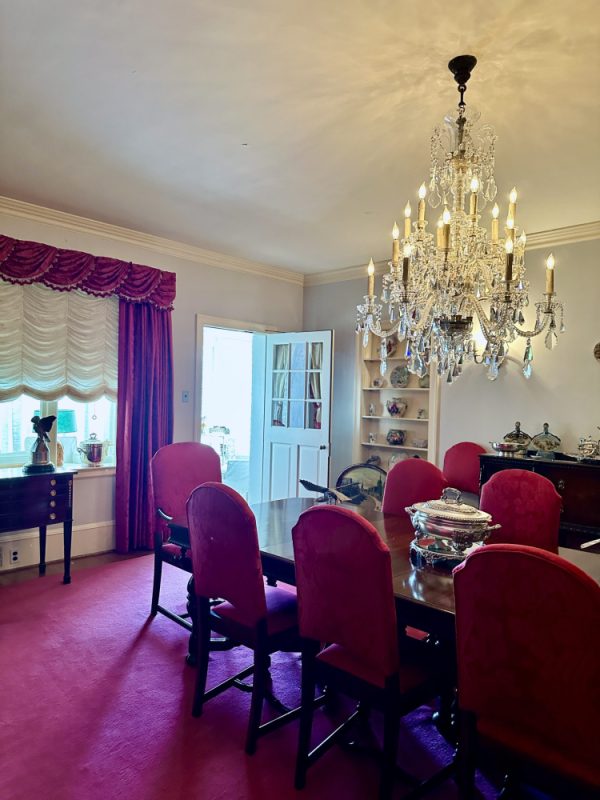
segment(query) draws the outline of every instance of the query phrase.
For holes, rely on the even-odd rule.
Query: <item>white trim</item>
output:
[[[302,286],[304,282],[304,275],[299,272],[205,249],[173,240],[111,224],[106,223],[6,197],[0,196],[0,213],[90,234],[144,248],[150,251],[208,266],[256,275],[288,282]]]
[[[39,529],[29,529],[3,534],[0,538],[0,547],[3,556],[0,568],[0,573],[25,567],[37,566],[39,562]],[[113,551],[115,547],[115,521],[102,521],[73,526],[72,537],[72,558],[79,556]],[[47,533],[47,540],[46,559],[47,563],[63,560],[63,524],[48,526]],[[8,551],[19,542],[19,560],[15,565],[8,563]]]
[[[571,226],[528,234],[526,247],[527,251],[564,245],[600,239],[600,220]],[[366,264],[312,274],[304,275],[304,286],[315,286],[353,280],[364,279],[366,284]],[[388,271],[388,262],[384,260],[375,263],[375,274],[379,275]]]

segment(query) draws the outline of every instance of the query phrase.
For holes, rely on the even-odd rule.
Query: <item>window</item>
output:
[[[57,417],[51,432],[51,456],[54,463],[59,462],[56,441],[62,449],[62,458],[65,465],[74,464],[80,466],[87,463],[78,450],[80,443],[94,434],[98,440],[106,443],[103,453],[103,465],[114,465],[116,444],[116,402],[105,397],[91,402],[79,402],[64,396],[57,401],[43,401],[24,395],[14,400],[0,402],[0,467],[21,466],[29,462],[31,449],[35,443],[36,435],[32,429],[31,418],[36,414],[42,416],[53,415]]]

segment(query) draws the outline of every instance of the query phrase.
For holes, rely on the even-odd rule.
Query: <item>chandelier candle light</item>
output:
[[[470,361],[486,364],[488,378],[494,381],[512,343],[520,336],[526,340],[522,371],[528,379],[532,371],[532,338],[546,331],[545,346],[552,350],[557,342],[557,330],[564,332],[563,306],[554,299],[554,257],[550,254],[546,263],[546,283],[543,299],[535,303],[535,322],[531,329],[525,329],[524,309],[529,303],[524,257],[526,238],[524,230],[516,237],[517,190],[511,189],[503,238],[499,229],[500,206],[494,202],[489,233],[480,223],[484,207],[495,200],[497,189],[494,176],[496,135],[490,125],[479,125],[479,113],[466,109],[464,95],[470,75],[477,62],[475,56],[463,55],[453,59],[448,65],[457,83],[460,96],[457,112],[445,116],[444,127],[434,129],[431,141],[431,167],[428,187],[423,183],[418,191],[417,221],[413,223],[411,204],[407,203],[404,212],[404,236],[400,241],[400,228],[394,223],[392,234],[392,259],[382,281],[381,303],[375,293],[375,270],[372,258],[368,268],[368,293],[357,307],[357,333],[362,333],[364,347],[368,345],[370,333],[381,338],[381,374],[387,371],[387,339],[395,334],[406,343],[406,355],[410,372],[424,377],[435,360],[438,375],[446,375],[450,383],[461,374],[464,363]],[[435,237],[427,231],[426,202],[433,208],[442,207],[443,211],[437,223]],[[476,319],[486,343],[482,353],[477,352],[473,325]],[[385,307],[388,318],[381,319]],[[400,270],[400,248],[403,256]]]

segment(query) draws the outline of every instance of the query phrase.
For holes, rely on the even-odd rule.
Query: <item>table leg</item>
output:
[[[47,529],[45,525],[39,527],[39,550],[40,554],[39,563],[39,575],[41,576],[45,575],[46,569],[46,535]]]
[[[72,520],[65,520],[63,524],[64,550],[64,573],[63,584],[70,584],[71,580],[70,568],[71,556],[72,526]]]

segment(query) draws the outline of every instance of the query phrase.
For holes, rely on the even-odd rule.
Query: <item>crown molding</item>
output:
[[[0,213],[61,227],[140,247],[153,252],[217,268],[246,273],[283,281],[303,286],[305,277],[302,273],[266,264],[197,247],[154,235],[44,207],[11,198],[0,196]]]
[[[571,244],[600,239],[600,220],[561,228],[538,232],[527,235],[527,251],[532,250]],[[304,286],[314,286],[360,279],[364,279],[366,275],[366,267],[362,265],[305,275]],[[378,261],[375,265],[377,275],[388,271],[388,261]]]

